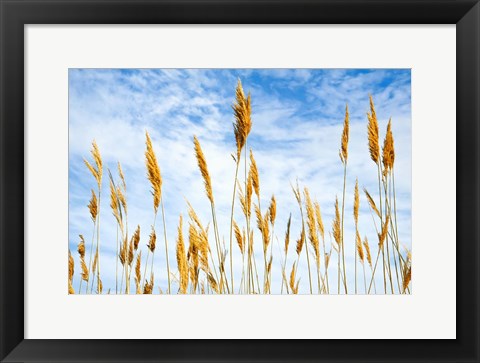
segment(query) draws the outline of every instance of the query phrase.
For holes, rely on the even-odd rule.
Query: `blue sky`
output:
[[[82,162],[84,157],[91,161],[89,152],[92,140],[96,140],[106,166],[114,172],[119,161],[126,176],[130,231],[139,223],[142,229],[141,244],[144,251],[153,217],[152,202],[145,167],[145,130],[151,135],[162,173],[171,266],[176,269],[174,246],[179,215],[187,216],[186,199],[192,204],[205,225],[211,220],[210,209],[193,151],[193,134],[199,138],[206,157],[213,184],[221,237],[229,240],[229,217],[235,165],[230,155],[235,149],[232,124],[233,116],[231,106],[234,101],[237,79],[241,79],[245,91],[252,94],[252,129],[247,146],[253,150],[259,168],[263,210],[274,193],[277,199],[277,220],[275,228],[273,275],[280,277],[280,261],[274,258],[283,242],[288,216],[292,213],[292,245],[299,234],[300,213],[290,186],[298,178],[301,187],[307,186],[320,204],[326,230],[331,230],[334,211],[335,195],[341,197],[343,182],[343,168],[338,155],[346,102],[350,112],[350,134],[345,216],[345,238],[348,270],[353,270],[353,190],[356,179],[376,197],[378,188],[376,166],[369,158],[366,127],[370,93],[375,103],[382,141],[390,116],[395,140],[395,177],[400,241],[409,249],[411,245],[411,75],[410,69],[364,69],[358,70],[323,69],[69,69],[69,249],[76,252],[79,234],[84,234],[89,245],[93,226],[87,208],[91,189],[96,187],[92,177]],[[115,267],[116,229],[108,198],[101,197],[101,234],[102,278],[105,290],[115,289]],[[375,245],[376,236],[367,202],[361,194],[359,232]],[[166,289],[165,257],[162,248],[155,255],[156,286]],[[308,275],[304,262],[297,272],[301,278],[300,293],[308,291]],[[280,278],[272,280],[272,289],[277,292],[281,282]],[[335,267],[330,267],[329,274],[332,283],[336,282]],[[292,247],[287,266],[297,258]],[[108,196],[108,182],[104,177],[104,196]],[[77,272],[73,283],[77,290],[79,281]],[[240,208],[236,208],[235,215],[241,222]],[[234,247],[234,257],[241,258],[238,249]],[[257,250],[259,261],[263,258],[260,246]],[[163,233],[161,226],[157,224],[157,235]],[[240,279],[241,271],[236,270],[236,280]],[[75,252],[76,273],[79,265]]]

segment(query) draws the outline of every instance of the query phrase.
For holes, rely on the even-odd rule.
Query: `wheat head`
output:
[[[157,212],[161,197],[162,179],[159,166],[154,152],[152,143],[148,132],[146,132],[146,151],[145,153],[146,159],[147,175],[152,187],[152,191],[154,208],[155,213]]]

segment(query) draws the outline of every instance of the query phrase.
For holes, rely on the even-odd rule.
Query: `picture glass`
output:
[[[72,69],[69,73],[69,198],[68,294],[412,294],[411,189],[411,69]]]

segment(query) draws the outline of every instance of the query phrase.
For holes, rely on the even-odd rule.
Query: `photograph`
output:
[[[373,295],[412,294],[412,146],[411,69],[337,69],[305,68],[225,69],[69,68],[68,73],[68,252],[68,295],[162,294]]]

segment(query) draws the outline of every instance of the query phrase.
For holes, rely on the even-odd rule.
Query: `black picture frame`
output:
[[[479,171],[480,5],[478,0],[394,0],[310,0],[256,0],[196,0],[140,0],[98,0],[50,0],[46,1],[24,0],[0,0],[1,29],[0,178],[0,360],[7,362],[124,362],[151,361],[206,362],[213,361],[240,362],[299,362],[310,361],[339,362],[479,362]],[[456,24],[456,95],[457,227],[456,273],[457,291],[457,339],[453,340],[28,340],[24,339],[24,206],[27,197],[24,191],[25,174],[24,167],[24,107],[24,25],[29,24],[154,24],[158,23],[226,24],[230,23],[263,24]],[[407,324],[412,317],[404,317]]]

